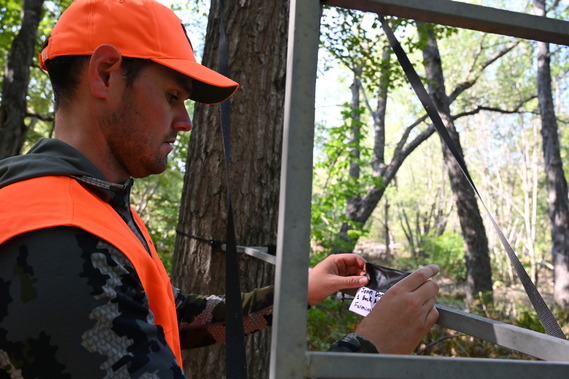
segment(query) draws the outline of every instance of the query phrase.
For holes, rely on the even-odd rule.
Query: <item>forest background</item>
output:
[[[411,271],[426,263],[437,263],[441,268],[441,303],[540,331],[542,327],[528,303],[492,225],[453,170],[452,164],[388,47],[375,15],[325,8],[322,19],[317,87],[311,241],[313,265],[331,252],[353,251],[376,263]],[[552,174],[544,139],[543,91],[539,87],[541,47],[537,42],[446,27],[434,27],[406,20],[390,19],[400,40],[433,96],[448,129],[463,151],[470,173],[486,203],[567,334],[569,330],[566,293],[555,294],[554,271],[559,264],[552,256],[569,257],[569,250],[555,252],[553,236],[562,235],[552,223],[557,205],[552,203]],[[0,0],[0,64],[4,69],[0,115],[0,152],[2,157],[22,153],[40,139],[53,135],[53,103],[47,75],[38,68],[37,54],[59,15],[71,1]],[[199,130],[179,136],[166,173],[136,181],[132,203],[144,219],[173,278],[183,278],[187,252],[194,249],[183,239],[193,234],[185,230],[184,221],[192,204],[185,199],[190,190],[187,184],[193,151],[217,145],[211,138],[197,143]],[[549,60],[553,124],[558,137],[558,159],[553,162],[561,168],[565,185],[564,205],[568,202],[564,169],[569,163],[569,111],[567,107],[569,58],[567,47],[552,44],[545,55]],[[346,304],[333,297],[309,311],[308,348],[323,351],[331,341],[353,328],[360,318],[348,312]],[[165,1],[182,18],[198,55],[207,64],[214,54],[207,47],[216,42],[214,23],[219,12],[218,3]],[[419,348],[417,353],[471,356],[520,356],[441,328],[435,329]],[[569,1],[507,1],[469,1],[467,2],[533,14],[541,6],[551,18],[568,19]],[[244,169],[269,171],[278,178],[280,146],[280,117],[265,126],[275,140],[273,154],[264,166]],[[271,52],[281,67],[286,47],[286,3],[280,7],[275,35],[281,38],[277,53]],[[259,219],[270,216],[268,236],[257,245],[275,244],[276,200],[267,201],[267,208],[258,207]],[[266,23],[252,22],[258,29],[234,39],[268,45],[268,24],[276,22],[268,17]],[[241,5],[255,21],[258,13],[269,14],[269,6],[252,0]],[[199,223],[223,224],[225,213],[208,207]],[[284,87],[275,84],[266,94],[277,112]],[[206,352],[192,364],[203,368],[222,352]],[[191,174],[202,179],[220,172],[197,168]],[[261,235],[261,227],[238,227],[238,232]],[[272,270],[255,268],[268,283],[272,281]],[[21,121],[15,133],[9,132],[9,123],[19,116]],[[278,194],[278,179],[270,179],[268,187]],[[205,114],[196,106],[196,120],[209,120]],[[241,205],[239,197],[250,193],[238,187],[236,205]],[[253,102],[266,101],[251,89]],[[25,57],[26,43],[32,41],[30,58]],[[251,78],[239,79],[245,92]],[[195,265],[215,265],[204,259]],[[271,71],[265,61],[259,70]],[[187,290],[204,290],[188,284]],[[237,209],[238,218],[248,208]],[[239,158],[233,164],[239,174]],[[255,265],[246,260],[241,267]],[[232,69],[240,67],[234,58]],[[242,65],[254,65],[254,58]],[[195,268],[204,276],[203,266]]]

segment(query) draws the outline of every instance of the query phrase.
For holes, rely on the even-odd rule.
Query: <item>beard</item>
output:
[[[99,123],[104,130],[110,163],[116,166],[116,169],[130,177],[139,178],[163,172],[167,167],[167,156],[169,151],[164,151],[163,142],[177,135],[176,131],[170,131],[164,136],[157,137],[152,132],[153,127],[143,113],[144,109],[133,100],[133,93],[127,89],[118,108],[111,111],[105,116],[100,118]]]

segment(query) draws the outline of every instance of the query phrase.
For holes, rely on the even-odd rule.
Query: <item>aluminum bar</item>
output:
[[[260,247],[249,247],[237,246],[237,253],[243,253],[271,264],[274,265],[276,264],[276,256],[267,253],[266,248]]]
[[[423,378],[452,379],[458,378],[463,379],[517,379],[524,378],[557,379],[569,377],[569,364],[558,362],[472,358],[457,358],[399,355],[385,355],[338,353],[307,352],[306,366],[306,378],[349,378],[353,379],[370,378],[408,378],[419,379]]]
[[[323,4],[333,6],[378,13],[380,14],[412,19],[429,23],[445,25],[491,33],[547,42],[564,45],[569,45],[569,22],[535,15],[446,0],[327,0]]]
[[[270,374],[270,378],[303,378],[306,345],[307,286],[308,280],[307,269],[309,265],[313,151],[315,88],[321,7],[319,2],[314,0],[291,0],[290,6],[286,87],[284,110],[284,120],[277,248],[277,259],[275,281],[275,309],[272,328]]]
[[[554,337],[548,335],[479,316],[442,306],[437,305],[439,312],[439,319],[437,323],[442,326],[512,349],[544,360],[569,362],[569,341]]]
[[[259,246],[249,247],[251,246],[236,246],[237,253],[242,253],[261,260],[262,260],[275,266],[276,262],[276,256],[268,253],[267,247]],[[224,251],[226,251],[226,245],[222,243],[221,248]]]

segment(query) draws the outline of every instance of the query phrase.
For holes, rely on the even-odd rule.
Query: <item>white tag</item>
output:
[[[350,306],[349,310],[360,315],[364,317],[368,315],[379,300],[385,294],[366,287],[361,287],[357,292]]]

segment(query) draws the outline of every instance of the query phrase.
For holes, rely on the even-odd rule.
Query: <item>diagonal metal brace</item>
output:
[[[440,305],[436,305],[440,315],[437,323],[441,326],[461,332],[496,344],[505,347],[548,361],[569,362],[569,340],[565,340],[527,329],[515,326],[498,321],[467,313]]]
[[[237,246],[237,253],[243,253],[255,258],[262,260],[273,265],[276,265],[276,256],[268,253],[268,248],[263,246],[255,246],[251,247],[245,246]],[[226,252],[226,244],[221,244],[221,249]]]

